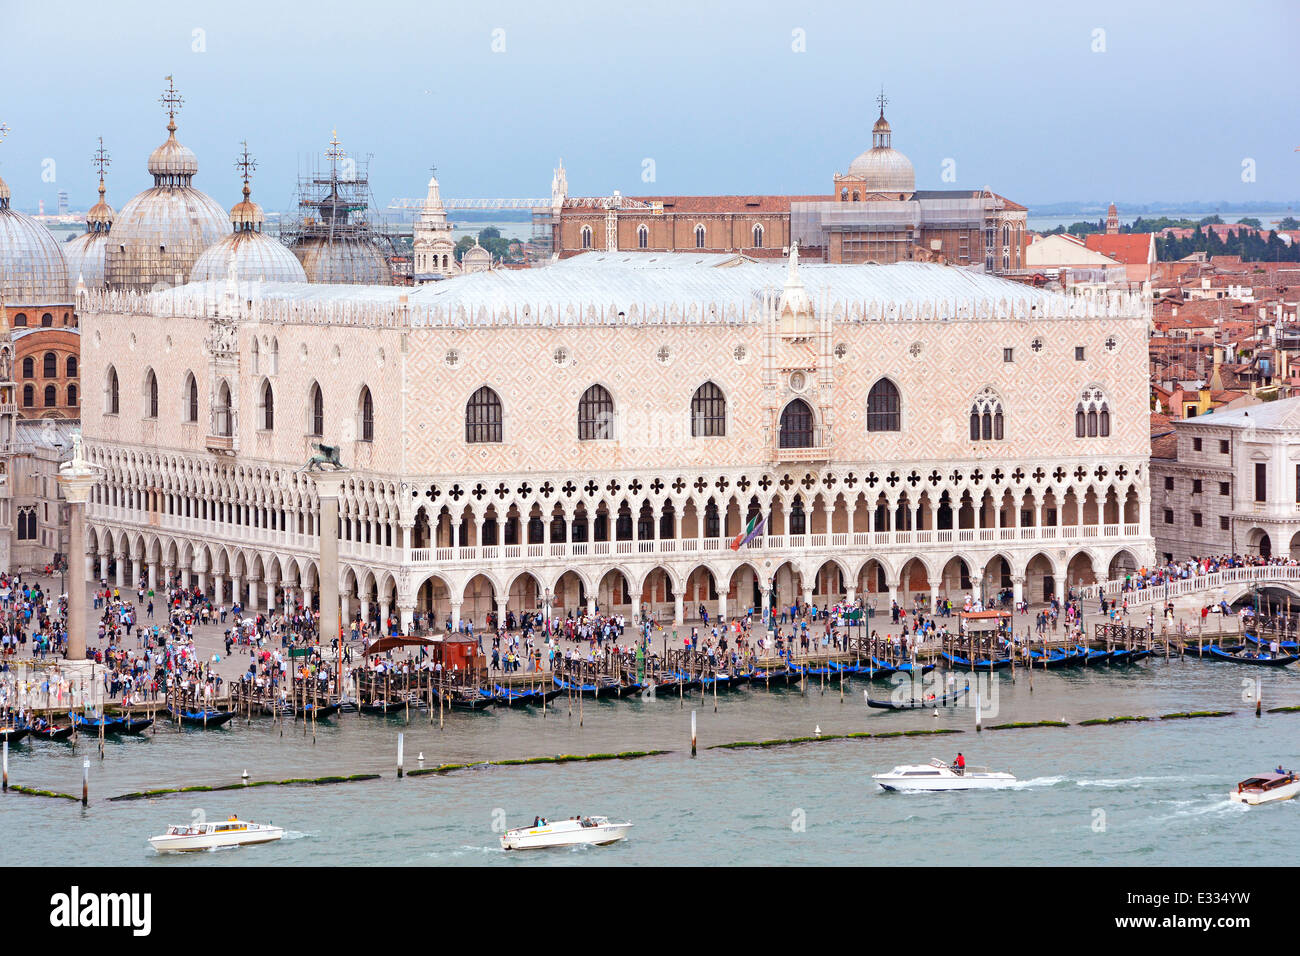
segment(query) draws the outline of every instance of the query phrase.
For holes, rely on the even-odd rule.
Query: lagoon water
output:
[[[10,793],[0,799],[0,865],[135,865],[148,867],[337,865],[838,864],[904,865],[985,864],[1249,865],[1290,858],[1300,848],[1299,801],[1248,810],[1226,797],[1237,780],[1277,765],[1300,766],[1300,713],[1254,715],[1244,683],[1263,671],[1265,707],[1300,704],[1300,673],[1176,659],[1114,669],[1037,672],[1032,679],[997,676],[996,710],[983,724],[1063,718],[1075,726],[974,732],[974,710],[893,713],[865,708],[863,690],[887,697],[887,682],[849,681],[842,703],[837,684],[776,691],[754,688],[713,697],[585,704],[570,715],[563,697],[543,716],[539,709],[448,714],[444,730],[415,710],[409,722],[346,713],[320,725],[315,744],[300,725],[238,720],[222,730],[177,730],[167,723],[140,739],[109,740],[101,762],[93,740],[71,745],[25,741],[10,750],[10,782],[79,795],[82,757],[91,759],[91,805]],[[632,836],[617,846],[513,854],[500,851],[494,827],[582,813],[632,819]],[[290,835],[278,844],[164,858],[149,849],[147,837],[200,812],[214,820],[233,814],[286,827]],[[1005,791],[934,794],[884,793],[868,777],[895,764],[952,758],[960,749],[971,764],[1013,771],[1021,783]],[[395,779],[397,732],[405,731],[406,768],[476,760],[653,749],[673,752],[637,760],[474,768],[449,774]],[[112,802],[112,795],[161,787],[236,782],[246,768],[252,780],[378,772],[381,780],[312,787],[270,787]],[[841,740],[759,749],[707,749],[714,743],[810,735],[818,725],[825,734],[953,727],[965,733],[928,737]],[[1216,709],[1235,711],[1228,717],[1078,727],[1083,718]],[[700,752],[689,756],[690,710],[698,711]]]

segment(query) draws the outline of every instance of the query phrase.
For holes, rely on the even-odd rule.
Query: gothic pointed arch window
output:
[[[1075,414],[1075,429],[1077,438],[1088,438],[1109,437],[1111,432],[1111,419],[1108,400],[1101,388],[1094,386],[1085,389],[1076,405]]]
[[[358,431],[361,441],[368,442],[374,442],[374,405],[372,393],[367,386],[363,386],[359,398],[358,405],[359,427]]]
[[[609,391],[599,384],[593,384],[581,396],[578,407],[578,437],[579,441],[600,440],[614,439],[614,404]]]
[[[869,432],[895,432],[901,430],[901,399],[899,391],[892,381],[882,378],[873,385],[868,395],[867,428]]]
[[[794,399],[782,410],[779,426],[779,448],[814,448],[814,417],[810,406],[801,399]]]
[[[324,411],[323,394],[318,384],[313,382],[309,389],[308,406],[308,434],[313,437],[322,437],[324,432]]]
[[[592,248],[592,228],[588,225],[584,225],[581,230],[581,247],[584,249],[588,249]]]
[[[726,433],[726,399],[721,389],[710,380],[701,385],[692,396],[691,405],[691,437],[724,437]]]
[[[477,389],[471,396],[466,406],[465,419],[465,434],[467,443],[501,443],[503,439],[503,407],[498,394],[488,386],[484,385]]]
[[[637,230],[637,240],[639,249],[644,249],[648,248],[648,242],[649,234],[648,227],[644,224],[640,224]]]
[[[233,430],[233,417],[231,391],[228,383],[223,380],[218,387],[215,421],[216,435],[222,437],[231,437]]]
[[[274,406],[275,402],[272,386],[269,380],[264,380],[259,394],[258,417],[260,429],[271,432],[274,428]]]
[[[753,248],[763,248],[764,230],[762,224],[755,224],[752,231],[753,241]]]
[[[697,224],[694,229],[695,243],[695,248],[705,248],[706,231],[703,224]]]
[[[198,422],[199,412],[199,395],[197,381],[192,372],[187,372],[183,396],[184,422],[193,424]]]
[[[118,376],[114,367],[110,365],[107,370],[105,381],[105,399],[104,404],[105,414],[119,415],[120,403],[120,393]]]
[[[157,376],[151,368],[146,371],[143,393],[143,400],[144,406],[143,417],[147,419],[157,419],[159,404],[158,397],[158,387]]]
[[[970,416],[970,437],[972,441],[1001,441],[1004,437],[1004,416],[1002,403],[996,392],[991,388],[985,388],[976,397],[971,407]]]

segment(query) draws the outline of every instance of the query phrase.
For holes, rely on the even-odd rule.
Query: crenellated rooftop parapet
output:
[[[691,301],[630,304],[575,302],[559,306],[553,303],[478,304],[446,306],[410,302],[406,295],[383,295],[370,302],[357,296],[305,300],[272,295],[241,298],[237,311],[241,320],[284,325],[297,324],[399,329],[450,328],[612,326],[739,325],[760,324],[776,309],[780,291],[771,287],[742,301]],[[827,311],[835,323],[993,321],[1022,321],[1089,318],[1152,318],[1152,300],[1139,292],[1091,291],[1029,298],[913,298],[900,301],[868,300],[831,300],[813,295],[815,312]],[[175,290],[150,293],[87,291],[77,297],[80,313],[211,319],[227,306],[222,294],[196,296],[185,286]]]

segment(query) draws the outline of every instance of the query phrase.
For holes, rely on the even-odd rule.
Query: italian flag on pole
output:
[[[754,538],[760,534],[765,524],[766,517],[762,515],[755,515],[749,521],[744,531],[733,538],[730,544],[731,550],[736,551],[747,544]]]

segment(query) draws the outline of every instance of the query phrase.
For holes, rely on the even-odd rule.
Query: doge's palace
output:
[[[732,254],[590,252],[539,270],[482,272],[413,288],[264,283],[235,275],[151,293],[96,292],[81,295],[84,430],[90,458],[105,470],[87,509],[91,574],[124,583],[176,575],[220,600],[262,609],[318,595],[318,502],[312,477],[301,470],[316,441],[339,446],[347,474],[340,502],[340,596],[347,619],[434,614],[437,624],[509,610],[653,612],[676,622],[792,601],[953,599],[1007,589],[1034,602],[1152,560],[1146,363],[1149,304],[1136,295],[1066,296],[939,264],[799,265],[796,251],[787,261],[759,263]],[[729,544],[755,520],[761,533],[736,551]]]

